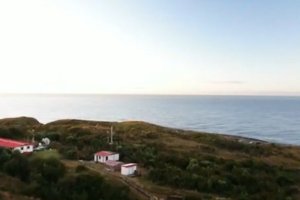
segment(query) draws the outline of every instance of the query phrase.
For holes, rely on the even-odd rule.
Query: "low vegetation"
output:
[[[128,191],[127,187],[120,187],[114,186],[108,183],[100,176],[86,169],[84,170],[79,170],[71,171],[66,168],[55,153],[47,151],[35,154],[30,157],[22,155],[18,152],[10,152],[4,149],[0,149],[0,171],[3,177],[10,176],[15,178],[18,182],[20,187],[14,190],[14,188],[4,187],[0,188],[7,191],[47,200],[59,199],[70,200],[89,200],[100,199],[107,200],[120,199],[129,200]],[[1,182],[6,179],[5,178],[1,178]]]
[[[120,152],[122,161],[129,162],[137,162],[142,169],[142,175],[139,179],[148,187],[147,182],[161,187],[160,192],[166,194],[180,194],[186,196],[186,199],[213,199],[217,197],[223,197],[229,199],[264,199],[268,200],[295,199],[300,199],[300,147],[284,146],[235,137],[193,132],[167,128],[141,122],[126,122],[120,123],[73,120],[61,120],[44,125],[35,124],[22,128],[10,125],[0,125],[0,133],[13,138],[25,138],[31,135],[33,128],[36,141],[46,136],[51,139],[51,148],[58,150],[46,153],[41,152],[28,158],[2,151],[0,159],[2,173],[15,177],[22,182],[29,183],[19,193],[44,199],[50,199],[44,194],[51,193],[51,199],[91,199],[100,196],[104,199],[129,199],[127,189],[112,186],[102,178],[83,168],[73,171],[68,170],[65,166],[61,164],[60,159],[81,160],[92,160],[94,152],[104,149]],[[115,128],[114,145],[107,144],[111,125]],[[98,190],[87,185],[98,185]],[[26,167],[17,168],[21,164]],[[46,163],[47,169],[43,167]],[[112,196],[117,194],[122,196]]]

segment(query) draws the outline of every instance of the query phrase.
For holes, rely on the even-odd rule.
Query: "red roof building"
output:
[[[96,153],[95,154],[95,155],[102,156],[108,156],[116,154],[116,153],[108,151],[100,151]]]
[[[114,152],[106,151],[100,151],[94,154],[94,160],[95,162],[99,162],[104,163],[108,161],[118,161],[119,159],[119,154]]]
[[[17,150],[21,152],[22,153],[29,153],[33,151],[33,145],[29,143],[25,142],[18,141],[9,139],[1,138],[0,139],[0,148],[6,148],[14,150]]]

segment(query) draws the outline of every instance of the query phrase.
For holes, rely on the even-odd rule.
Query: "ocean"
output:
[[[192,130],[235,135],[265,140],[271,142],[300,145],[300,97],[282,97],[260,96],[178,96],[132,95],[0,95],[0,118],[23,116],[28,116],[33,117],[44,123],[60,119],[67,119],[72,118],[89,120],[110,121],[123,121],[132,120],[145,121],[164,126]]]

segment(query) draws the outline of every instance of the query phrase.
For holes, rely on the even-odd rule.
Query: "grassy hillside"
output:
[[[157,193],[166,194],[178,194],[183,195],[190,199],[213,199],[217,197],[232,199],[299,199],[300,183],[300,147],[286,146],[244,138],[196,132],[167,128],[143,122],[103,122],[76,120],[61,120],[42,125],[36,120],[29,118],[17,118],[19,119],[0,120],[0,136],[25,139],[34,134],[37,140],[46,137],[50,138],[52,148],[57,149],[64,159],[77,160],[92,160],[94,152],[105,149],[120,152],[122,160],[126,162],[138,162],[143,174],[136,180],[145,186],[144,187]],[[114,145],[107,144],[111,125],[115,129]]]

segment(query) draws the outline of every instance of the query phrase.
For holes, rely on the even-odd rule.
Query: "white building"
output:
[[[25,142],[17,141],[9,139],[0,138],[0,148],[5,148],[10,149],[14,151],[20,151],[20,153],[32,153],[33,151],[33,144],[32,144]]]
[[[94,161],[97,162],[104,163],[108,161],[118,161],[119,159],[119,154],[114,152],[106,151],[101,151],[94,154]]]
[[[121,174],[127,176],[134,175],[137,170],[137,164],[135,163],[127,163],[129,164],[125,164],[121,166]]]

